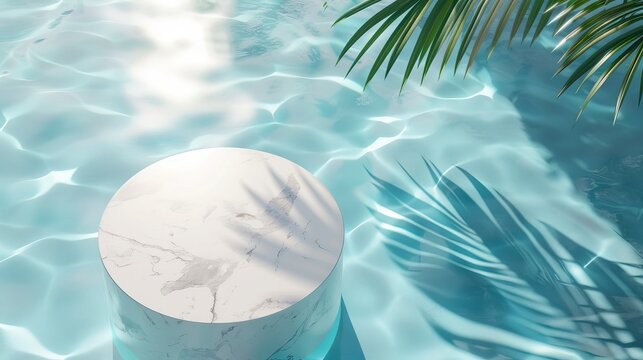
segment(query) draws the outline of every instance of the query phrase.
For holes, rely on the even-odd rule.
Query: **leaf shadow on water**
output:
[[[599,257],[550,225],[529,219],[500,193],[488,187],[464,169],[457,167],[464,182],[460,185],[444,174],[432,163],[423,159],[432,183],[423,184],[400,163],[410,186],[405,189],[368,172],[379,193],[369,210],[377,221],[386,247],[395,263],[400,267],[405,275],[424,295],[450,312],[493,331],[498,330],[540,343],[554,350],[535,355],[527,348],[504,339],[493,340],[464,332],[456,334],[436,321],[429,321],[436,333],[454,346],[484,358],[558,358],[602,357],[613,358],[643,358],[643,302],[642,267],[637,264],[616,263]]]

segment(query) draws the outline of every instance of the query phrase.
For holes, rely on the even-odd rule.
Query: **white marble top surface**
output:
[[[254,150],[234,148],[215,148],[191,151],[166,158],[142,170],[121,187],[110,201],[102,217],[99,233],[99,247],[105,268],[117,285],[136,301],[153,310],[175,318],[199,322],[227,323],[253,319],[277,312],[299,301],[318,287],[330,273],[340,257],[343,241],[343,222],[336,202],[322,184],[312,175],[294,163],[277,156]]]

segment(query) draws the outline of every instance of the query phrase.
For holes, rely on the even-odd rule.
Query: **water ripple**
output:
[[[643,261],[615,231],[617,223],[600,216],[551,158],[553,153],[534,142],[522,118],[547,118],[574,108],[572,100],[555,102],[547,97],[543,74],[513,73],[531,59],[514,59],[499,71],[480,61],[467,79],[429,77],[422,85],[412,80],[401,93],[398,88],[400,73],[395,67],[386,81],[378,76],[367,89],[361,88],[372,60],[367,55],[348,78],[342,77],[349,64],[335,65],[336,57],[360,19],[350,19],[334,28],[330,25],[349,1],[334,2],[324,11],[318,3],[293,0],[261,2],[245,1],[60,0],[39,2],[31,8],[0,4],[0,18],[7,20],[0,45],[0,168],[0,290],[0,320],[0,358],[104,359],[112,357],[101,267],[95,241],[95,231],[104,205],[119,185],[141,168],[165,156],[190,149],[211,146],[239,146],[269,151],[289,158],[316,174],[337,198],[345,219],[344,299],[366,359],[489,358],[494,356],[578,359],[583,352],[567,344],[578,342],[600,347],[602,335],[573,330],[580,321],[604,324],[615,341],[627,342],[634,319],[619,323],[611,304],[597,292],[573,290],[578,283],[601,290],[603,278],[589,275],[616,262],[633,283],[643,284]],[[439,190],[451,176],[458,177],[460,166],[511,199],[530,222],[537,220],[552,225],[560,234],[535,225],[546,237],[535,246],[550,246],[556,253],[531,264],[533,277],[526,277],[503,255],[512,245],[490,247],[457,213],[455,206]],[[435,219],[406,202],[398,209],[376,201],[366,168],[405,189],[428,182],[417,154],[427,154],[445,169],[433,185],[408,192],[414,197],[432,196],[445,218]],[[578,162],[589,175],[584,189],[615,213],[641,217],[641,210],[621,205],[628,199],[606,189],[627,182],[616,174],[633,174],[640,168],[635,155],[604,170],[595,163]],[[555,276],[569,298],[591,303],[602,310],[591,313],[571,312],[532,287],[540,282],[554,282]],[[521,93],[502,92],[508,80],[532,92],[525,110],[518,110]],[[610,147],[602,134],[579,135],[578,143]],[[431,237],[413,231],[427,225],[442,235]],[[600,103],[589,107],[587,114],[603,114],[607,107]],[[552,137],[564,130],[544,132],[562,146],[568,139]],[[410,278],[404,269],[415,267],[423,277]],[[548,48],[540,46],[538,56],[552,58]],[[624,120],[637,117],[625,106]],[[481,211],[480,218],[493,214],[489,209]],[[413,246],[395,239],[413,240]],[[406,175],[417,175],[416,184]]]

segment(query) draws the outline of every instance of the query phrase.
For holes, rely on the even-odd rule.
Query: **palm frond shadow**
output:
[[[547,224],[531,222],[503,195],[489,188],[464,169],[458,168],[468,183],[466,189],[445,175],[433,164],[423,160],[433,183],[423,185],[400,164],[412,188],[402,188],[369,172],[378,193],[376,202],[368,208],[377,221],[386,246],[394,260],[413,284],[429,297],[451,311],[472,321],[503,330],[559,348],[570,349],[582,357],[604,356],[610,358],[626,358],[643,356],[643,304],[641,297],[643,286],[640,279],[625,270],[640,271],[636,265],[615,263],[602,259]],[[434,324],[436,332],[454,345],[486,358],[499,354],[513,358],[527,355],[521,348],[482,342],[473,337],[464,338]]]

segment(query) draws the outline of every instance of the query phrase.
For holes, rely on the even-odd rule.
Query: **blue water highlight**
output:
[[[607,83],[577,124],[575,115],[587,89],[555,98],[563,78],[552,78],[558,54],[551,52],[555,43],[548,35],[531,47],[498,48],[490,60],[478,59],[469,76],[429,76],[422,86],[414,77],[400,93],[400,68],[395,67],[387,79],[377,75],[367,89],[361,88],[374,57],[366,55],[347,78],[343,77],[357,51],[335,66],[338,53],[363,17],[330,26],[353,1],[318,2],[297,0],[268,1],[37,0],[0,3],[0,275],[0,359],[111,359],[113,355],[105,290],[96,237],[100,215],[115,190],[138,170],[164,157],[191,149],[218,146],[246,147],[271,152],[294,161],[318,176],[338,200],[346,225],[343,291],[344,306],[339,334],[329,351],[328,359],[527,359],[642,358],[643,238],[643,156],[641,111],[632,99],[626,102],[615,126],[610,122],[617,84]]]

